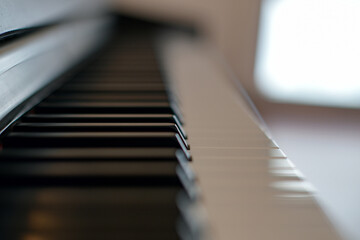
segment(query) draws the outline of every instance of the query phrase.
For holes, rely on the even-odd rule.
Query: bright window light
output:
[[[261,15],[259,39],[257,59],[255,72],[256,82],[259,89],[265,96],[276,101],[347,107],[360,107],[360,0],[264,0]]]

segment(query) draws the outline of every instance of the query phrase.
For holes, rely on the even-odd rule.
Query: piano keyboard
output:
[[[111,20],[109,17],[62,23],[40,30],[1,48],[0,59],[7,64],[0,67],[0,83],[4,83],[0,91],[0,138],[0,239],[13,240],[96,240],[100,239],[163,240],[177,239],[184,240],[209,239],[225,240],[252,239],[292,240],[303,239],[340,239],[318,204],[308,183],[269,136],[265,134],[253,112],[236,88],[210,46],[204,39],[167,31],[163,38],[157,39],[158,47],[153,47],[156,29],[143,25],[121,23],[119,32],[101,53],[80,72],[61,85],[62,78],[52,80],[104,42]],[[57,86],[57,90],[46,96],[47,92]],[[166,82],[163,76],[166,69]],[[11,60],[6,62],[4,56]]]
[[[83,70],[19,119],[2,135],[2,149],[0,153],[0,239],[7,239],[85,240],[98,239],[165,239],[196,239],[198,231],[184,216],[197,197],[194,174],[189,166],[190,157],[186,134],[182,126],[182,117],[162,78],[152,40],[152,30],[141,34],[131,31],[114,38],[104,51]]]

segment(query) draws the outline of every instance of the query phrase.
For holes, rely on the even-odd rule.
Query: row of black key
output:
[[[0,190],[2,197],[0,201],[0,239],[13,239],[178,239],[182,236],[194,237],[193,235],[180,233],[177,225],[180,221],[182,227],[191,224],[183,219],[177,195],[182,192],[188,202],[195,200],[194,176],[188,164],[190,157],[188,150],[187,137],[182,127],[182,118],[176,105],[168,100],[168,93],[162,79],[150,41],[151,35],[132,37],[127,42],[123,37],[116,41],[82,73],[70,81],[38,105],[16,123],[2,140],[0,176]]]

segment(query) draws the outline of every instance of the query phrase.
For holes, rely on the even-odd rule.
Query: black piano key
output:
[[[147,75],[143,74],[143,75],[138,74],[138,75],[125,74],[117,75],[102,73],[96,73],[88,74],[84,73],[80,75],[75,79],[71,81],[74,83],[79,83],[83,84],[88,83],[107,83],[105,84],[114,83],[124,83],[135,84],[133,83],[142,84],[162,84],[163,82],[160,76],[154,75]]]
[[[188,144],[184,140],[179,134],[175,133],[153,132],[138,132],[140,133],[132,132],[34,132],[10,132],[3,140],[3,147],[6,148],[12,147],[13,148],[33,148],[56,147],[60,148],[67,147],[166,147],[189,148]]]
[[[48,162],[39,161],[25,162],[0,162],[0,178],[10,176],[17,177],[38,176],[47,177],[45,176],[54,177],[69,177],[74,176],[83,177],[81,176],[90,177],[104,176],[113,177],[132,177],[136,178],[141,177],[172,177],[177,178],[176,172],[176,168],[179,162],[173,161],[139,161],[97,161],[87,162],[83,161],[79,162],[60,162],[56,161]]]
[[[33,163],[1,164],[0,175],[0,186],[65,186],[155,186],[180,186],[181,184],[176,172],[176,164],[167,162],[154,163],[144,162],[134,162],[130,163],[124,162],[119,163],[115,162],[106,163],[106,162],[101,163],[97,162],[89,163],[70,163],[72,162],[61,163],[55,162],[41,163],[31,162]]]
[[[168,162],[166,161],[175,162],[184,159],[190,160],[190,156],[188,151],[183,152],[183,151],[176,148],[102,148],[9,148],[0,151],[0,162],[28,162],[32,161],[45,162],[51,161],[66,162],[71,162],[75,161],[79,162],[83,161],[87,162],[98,161],[162,161]]]
[[[50,232],[54,231],[61,232],[63,231],[68,232],[76,232],[81,229],[81,231],[106,231],[117,230],[118,232],[131,233],[131,232],[151,230],[154,232],[159,232],[171,229],[175,230],[175,226],[178,215],[175,213],[163,211],[159,208],[155,208],[141,209],[141,206],[137,209],[132,209],[131,207],[118,209],[114,208],[112,210],[105,207],[100,209],[83,210],[75,209],[68,211],[62,209],[40,210],[42,209],[36,210],[32,214],[39,214],[32,217],[42,217],[47,219],[48,223],[43,222],[39,222],[28,227],[28,230]],[[1,224],[4,228],[12,228],[18,231],[25,230],[26,229],[21,229],[18,223],[14,221],[6,221],[0,218]],[[28,214],[23,210],[24,214],[16,216],[19,220],[26,218]],[[138,212],[142,210],[142,214]],[[55,222],[58,224],[53,224]]]
[[[122,65],[120,60],[120,64],[103,64],[95,65],[90,68],[89,68],[91,72],[102,72],[104,71],[109,72],[113,72],[132,71],[144,71],[155,72],[159,71],[158,68],[155,63],[151,62],[149,63],[137,61],[132,63],[128,63],[130,62],[123,64]]]
[[[0,162],[0,186],[30,186],[34,185],[47,186],[130,186],[183,186],[189,196],[197,197],[192,187],[195,179],[186,159],[178,159],[174,161],[152,160],[154,161],[142,160],[135,160],[107,161],[103,160],[99,161],[61,161],[53,159],[46,161],[41,160],[25,161],[16,160],[18,161],[4,161]]]
[[[177,178],[183,181],[182,183],[188,185],[195,179],[192,171],[188,163],[188,156],[180,150],[164,148],[166,149],[158,149],[157,153],[154,149],[119,149],[114,149],[5,149],[0,152],[0,179],[3,184],[9,184],[9,182],[19,182],[23,181],[30,177],[34,177],[43,179],[48,178],[61,178],[68,183],[68,178],[74,180],[85,178],[90,182],[98,180],[93,178],[113,178],[122,179],[125,183],[131,179],[135,179],[135,182],[147,181],[154,182],[154,179],[161,179],[168,183],[172,183],[177,182]],[[154,155],[145,155],[152,153]]]
[[[35,239],[58,240],[88,240],[111,239],[118,239],[120,235],[122,237],[120,239],[143,240],[183,240],[183,238],[180,238],[175,230],[170,232],[164,230],[155,232],[151,230],[146,231],[142,230],[141,231],[125,232],[121,230],[117,230],[101,229],[90,231],[90,229],[80,230],[76,232],[72,231],[68,232],[61,231],[51,232],[41,232],[37,231],[33,233],[34,232],[27,232],[13,231],[9,233],[12,230],[5,229],[0,235],[1,239],[12,240],[22,240],[26,237],[25,239]]]
[[[163,83],[161,76],[159,73],[152,73],[140,71],[138,72],[124,72],[115,74],[111,73],[103,72],[97,72],[99,73],[93,72],[92,73],[84,72],[80,73],[72,82],[77,83],[142,83],[144,84]]]
[[[167,94],[166,90],[130,90],[132,91],[118,89],[114,88],[115,89],[107,89],[103,88],[103,89],[96,90],[96,89],[91,90],[77,89],[58,89],[56,92],[57,96],[59,94],[64,95],[85,94],[100,94],[105,95],[103,94],[114,95],[120,95],[127,96],[138,95],[142,95],[145,97],[156,95],[167,95]],[[108,101],[111,102],[111,101],[112,100]]]
[[[127,102],[143,102],[147,101],[154,102],[165,102],[169,100],[166,94],[124,94],[121,95],[117,94],[112,94],[106,93],[108,94],[96,93],[57,93],[59,94],[54,94],[50,96],[45,100],[48,102],[55,102],[78,101],[82,101],[103,102],[107,102],[112,101],[116,102],[120,101]]]
[[[177,186],[181,189],[185,190],[186,194],[192,199],[196,199],[198,194],[196,188],[194,188],[194,179],[188,177],[185,173],[184,169],[177,164],[175,168],[168,163],[167,169],[155,168],[156,166],[165,167],[164,161],[157,165],[154,163],[141,165],[149,169],[140,168],[136,169],[123,163],[119,164],[115,163],[95,163],[86,165],[81,163],[53,163],[36,163],[32,162],[31,164],[22,163],[18,164],[1,164],[0,187],[10,188],[13,187],[31,187],[35,186],[40,187],[132,187],[137,186],[150,187]],[[124,169],[114,169],[110,171],[105,167],[121,167],[121,164]],[[69,171],[70,167],[74,170]],[[143,163],[138,162],[139,165]],[[102,172],[99,168],[102,168]]]
[[[176,123],[178,127],[185,137],[186,137],[185,131],[182,127],[180,122],[176,116],[171,114],[28,114],[21,118],[22,122],[38,122],[71,123]]]
[[[183,167],[177,164],[169,162],[155,162],[151,163],[147,162],[94,162],[90,163],[80,162],[45,162],[32,162],[30,163],[2,163],[0,173],[0,187],[30,187],[34,186],[41,187],[127,187],[140,186],[151,187],[176,186],[183,190],[189,198],[196,199],[198,194],[196,188],[194,188],[194,179],[187,175]]]
[[[31,187],[35,186],[40,187],[129,187],[137,186],[148,187],[176,186],[181,189],[193,200],[198,196],[197,191],[194,187],[194,178],[186,173],[190,170],[185,168],[179,164],[174,162],[155,161],[153,162],[140,161],[132,162],[109,162],[103,161],[93,162],[38,162],[2,162],[0,170],[0,187]]]
[[[112,213],[116,213],[117,216],[111,215],[107,217],[98,217],[102,216],[101,211],[99,214],[86,212],[81,216],[81,212],[77,213],[72,213],[52,211],[37,211],[35,216],[35,212],[31,214],[25,214],[17,216],[14,221],[8,222],[4,221],[3,226],[2,232],[10,229],[15,232],[34,231],[34,233],[42,233],[46,236],[50,233],[54,236],[60,235],[64,237],[67,236],[91,236],[93,232],[99,234],[99,232],[103,232],[103,234],[114,232],[122,238],[113,238],[116,239],[125,239],[122,237],[136,235],[136,233],[141,233],[142,239],[146,239],[165,235],[169,236],[176,237],[176,222],[179,217],[176,215],[163,214],[157,210],[145,212],[145,210],[143,215],[128,216],[127,214],[121,214],[127,210],[125,209],[117,211],[114,209]],[[25,226],[20,226],[16,221],[26,220],[26,217],[43,217],[44,221],[46,219],[49,223],[47,224],[43,222],[29,227]],[[108,214],[108,212],[104,210],[103,214]],[[56,221],[56,225],[49,224]],[[49,238],[40,238],[44,240]],[[164,219],[168,219],[165,223]],[[101,240],[105,238],[97,238]],[[62,239],[69,239],[67,237]]]
[[[172,114],[59,114],[53,113],[55,114],[29,114],[22,117],[21,120],[24,122],[90,122],[113,123],[174,123],[178,122],[177,118]]]
[[[7,176],[1,176],[0,179],[1,179],[0,186],[9,187],[29,187],[33,186],[48,187],[105,187],[128,186],[167,186],[180,185],[181,183],[180,179],[178,178],[163,176],[143,176],[139,177],[129,176],[95,176],[97,177],[89,176],[65,176],[61,177],[45,176],[15,176],[9,175]]]
[[[146,76],[155,77],[160,77],[160,73],[158,70],[154,70],[148,69],[140,71],[139,70],[118,69],[109,70],[105,69],[103,69],[92,70],[90,68],[86,70],[86,73],[90,75],[94,75],[98,74],[102,76],[103,75],[107,76],[111,75],[120,76],[138,76],[142,77]]]
[[[106,60],[105,58],[91,64],[91,70],[94,71],[112,71],[116,70],[131,71],[140,71],[138,72],[147,71],[158,71],[158,67],[156,62],[155,59],[151,58],[131,58],[129,55],[128,59],[125,59],[126,56],[122,56],[121,58],[111,59],[107,58]]]
[[[26,233],[35,236],[46,236],[47,240],[60,235],[66,239],[86,239],[93,234],[97,236],[109,234],[115,238],[133,236],[137,239],[164,239],[165,235],[169,239],[178,239],[175,227],[179,214],[175,199],[179,191],[179,187],[132,187],[100,188],[49,188],[29,187],[31,188],[0,189],[1,197],[0,202],[0,218],[2,234]],[[143,234],[136,235],[137,231]]]
[[[163,84],[158,84],[154,83],[150,84],[128,84],[110,83],[112,84],[106,83],[85,83],[81,84],[77,83],[69,83],[60,88],[58,92],[64,91],[69,92],[125,92],[146,92],[165,93],[165,88]]]
[[[175,123],[18,123],[13,127],[12,131],[29,132],[174,132],[182,134]]]
[[[71,102],[55,103],[51,102],[45,103],[45,102],[39,104],[35,109],[35,113],[101,113],[128,114],[150,113],[148,114],[175,114],[172,108],[169,103],[149,102],[135,102],[131,103],[113,102],[97,102],[93,103],[81,102]]]
[[[80,187],[54,188],[46,188],[34,186],[30,188],[0,188],[0,206],[13,204],[20,206],[36,207],[38,205],[45,206],[48,208],[53,208],[57,207],[62,208],[87,208],[113,206],[161,206],[175,208],[174,202],[175,203],[179,190],[179,186],[171,186],[149,187],[140,186],[128,187],[90,187],[92,188]],[[36,204],[31,200],[36,198]]]
[[[177,124],[173,123],[18,123],[13,127],[12,131],[25,132],[174,132],[180,134],[183,139],[187,136],[181,131],[183,130],[178,128]]]

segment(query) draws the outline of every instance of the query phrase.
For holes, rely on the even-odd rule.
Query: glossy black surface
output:
[[[45,239],[50,240],[71,239],[139,239],[180,239],[178,222],[186,223],[179,208],[177,196],[182,192],[192,201],[194,196],[194,177],[188,164],[190,157],[185,133],[182,127],[181,115],[177,106],[163,81],[152,42],[153,35],[151,25],[131,25],[128,30],[122,28],[119,33],[97,58],[82,71],[22,117],[2,137],[2,147],[0,154],[0,239]]]

